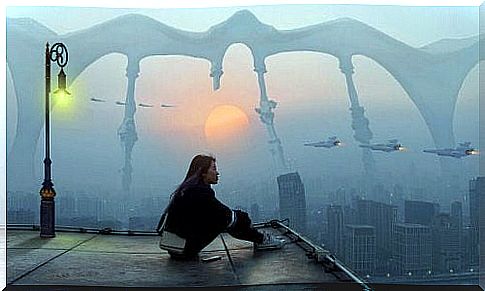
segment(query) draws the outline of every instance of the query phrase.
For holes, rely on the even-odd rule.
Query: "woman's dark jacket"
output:
[[[165,227],[166,230],[174,233],[187,240],[196,239],[209,236],[216,236],[220,233],[226,230],[232,219],[232,210],[228,207],[216,199],[214,190],[210,186],[203,183],[199,183],[194,185],[189,185],[181,189],[174,194],[166,212],[168,216]]]

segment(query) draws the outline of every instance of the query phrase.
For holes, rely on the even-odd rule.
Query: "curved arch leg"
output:
[[[354,131],[354,139],[363,144],[370,144],[373,134],[369,127],[369,121],[365,116],[365,112],[364,108],[360,106],[356,89],[353,80],[354,67],[351,61],[351,57],[347,57],[345,58],[340,58],[340,69],[345,76],[348,93],[351,105],[350,109],[352,120],[352,128]],[[362,158],[365,174],[367,179],[373,179],[375,171],[375,162],[371,150],[367,148],[362,148]]]
[[[132,154],[133,148],[138,138],[136,129],[135,118],[136,107],[135,96],[136,79],[139,74],[139,60],[128,59],[127,71],[126,75],[128,79],[127,91],[126,96],[124,118],[118,130],[118,134],[124,153],[124,165],[122,169],[122,188],[125,195],[129,194],[132,180]]]
[[[273,110],[276,108],[277,102],[273,100],[269,100],[267,95],[265,82],[264,75],[267,71],[263,60],[259,61],[260,62],[255,61],[255,67],[254,71],[257,73],[258,81],[260,92],[260,107],[254,110],[259,114],[261,122],[265,125],[269,135],[270,140],[268,141],[270,145],[270,151],[272,155],[278,175],[288,171],[288,169],[284,155],[283,148],[276,132],[274,125],[274,114]]]

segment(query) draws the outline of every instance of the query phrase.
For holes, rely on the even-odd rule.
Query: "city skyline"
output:
[[[292,227],[326,249],[363,277],[370,274],[375,282],[392,278],[401,282],[409,280],[422,280],[432,275],[443,279],[443,275],[452,272],[465,276],[478,270],[478,237],[475,204],[462,205],[459,201],[451,203],[451,208],[441,205],[410,199],[408,195],[390,204],[365,199],[356,192],[347,193],[341,190],[336,191],[337,196],[329,195],[326,200],[314,201],[306,201],[306,231],[297,225]],[[110,202],[109,196],[102,198],[96,197],[95,193],[69,192],[57,199],[58,207],[58,227],[65,226],[92,229],[111,229],[115,231],[152,231],[159,217],[159,210],[167,204],[168,200],[154,193],[149,197],[139,200],[133,205],[126,201]],[[10,193],[8,201],[8,209],[9,225],[13,226],[18,223],[26,225],[35,225],[38,221],[38,201],[30,199],[30,193]],[[260,221],[267,221],[279,217],[298,221],[300,209],[286,210],[286,214],[273,208],[271,202],[256,203],[249,201],[245,202],[235,202],[237,209],[248,210],[260,217]],[[295,199],[292,203],[297,204],[301,197],[298,182],[290,177],[282,177],[280,193],[285,193],[287,199]],[[469,201],[483,198],[483,178],[470,181]],[[394,208],[397,212],[403,205],[405,212],[401,218],[388,211]],[[360,244],[370,244],[369,253],[363,253]],[[463,277],[464,283],[472,285],[475,279]],[[382,251],[384,242],[387,246],[387,256]],[[350,194],[351,198],[343,200],[339,199]],[[431,216],[428,207],[434,208]],[[437,249],[444,249],[441,254]]]
[[[231,208],[246,210],[260,222],[289,218],[289,226],[331,253],[364,278],[424,280],[429,276],[457,273],[475,278],[472,269],[478,270],[478,203],[484,194],[479,169],[479,54],[478,7],[414,7],[343,5],[285,5],[192,9],[126,9],[58,7],[8,7],[7,12],[7,218],[8,224],[38,224],[44,149],[42,112],[43,72],[42,52],[46,43],[64,42],[69,52],[69,64],[65,69],[71,98],[61,100],[54,96],[51,117],[52,178],[56,192],[56,225],[65,226],[153,232],[160,215],[185,174],[190,158],[199,153],[213,154],[217,160],[220,182],[214,186],[218,198]],[[304,146],[338,139],[338,145],[326,147]],[[61,13],[69,20],[62,22],[52,16]]]

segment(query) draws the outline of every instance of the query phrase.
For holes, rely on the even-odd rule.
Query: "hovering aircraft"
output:
[[[471,155],[478,155],[479,151],[471,147],[471,142],[462,142],[464,143],[459,143],[459,146],[454,149],[451,148],[439,149],[423,150],[423,152],[428,153],[433,153],[438,155],[439,156],[447,156],[457,158],[459,159],[466,156]]]
[[[387,152],[398,151],[404,151],[405,149],[398,141],[397,139],[393,139],[388,141],[390,143],[384,144],[363,144],[359,145],[359,147],[366,148],[370,148],[371,150]]]
[[[309,143],[305,143],[304,146],[323,147],[327,148],[331,148],[337,146],[341,146],[342,144],[340,140],[338,140],[336,136],[331,136],[333,137],[329,137],[326,141],[315,142]]]
[[[176,107],[175,105],[161,104],[162,109],[163,108],[167,108]]]
[[[90,98],[90,101],[97,102],[106,102],[106,100],[102,99],[94,98]]]
[[[116,105],[120,105],[124,106],[127,104],[125,102],[117,101],[115,103]]]
[[[141,103],[139,103],[138,106],[148,108],[153,107],[153,105]]]

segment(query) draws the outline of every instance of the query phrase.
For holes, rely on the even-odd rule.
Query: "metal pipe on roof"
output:
[[[279,227],[283,228],[297,237],[301,241],[308,245],[308,246],[314,250],[313,257],[319,262],[330,262],[336,268],[343,272],[363,288],[362,291],[372,291],[373,289],[368,286],[365,282],[348,269],[328,251],[313,243],[306,238],[302,235],[298,233],[280,221],[278,220],[272,220],[260,225],[271,226],[275,228]],[[259,226],[259,224],[255,226]]]

